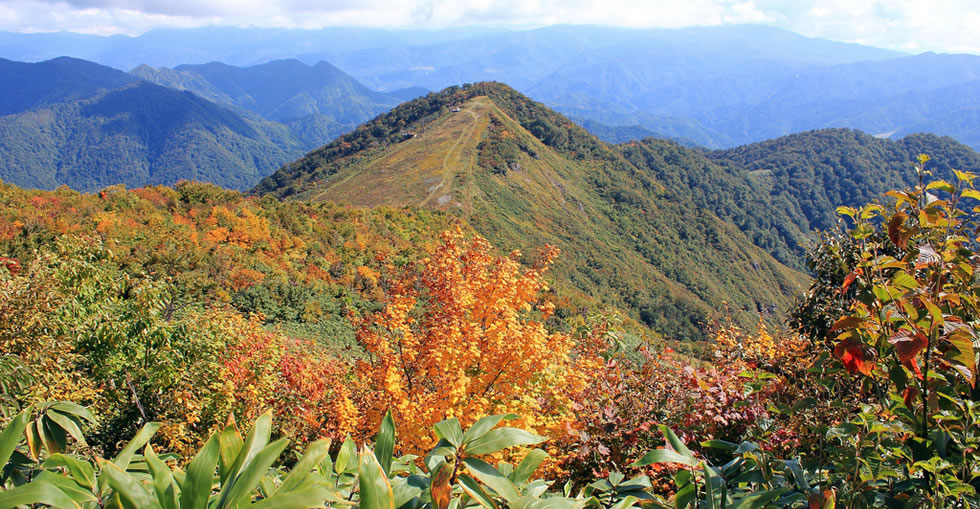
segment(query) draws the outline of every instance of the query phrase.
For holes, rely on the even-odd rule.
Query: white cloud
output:
[[[157,27],[184,27],[216,24],[231,25],[299,27],[309,28],[344,25],[389,27],[441,27],[463,25],[492,25],[539,26],[551,24],[598,24],[634,27],[674,27],[744,23],[772,24],[807,35],[913,51],[936,50],[980,53],[980,2],[969,0],[783,0],[327,0],[67,0],[0,0],[0,31],[50,31],[65,30],[104,34],[115,33],[138,34]]]

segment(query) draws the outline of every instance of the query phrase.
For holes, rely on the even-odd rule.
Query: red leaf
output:
[[[891,241],[899,247],[903,249],[905,248],[907,237],[901,235],[901,229],[907,216],[903,213],[898,213],[893,216],[889,222],[888,227],[888,235]]]
[[[840,289],[840,293],[845,293],[849,287],[855,280],[856,278],[862,270],[859,268],[846,276],[844,281]]]
[[[918,389],[914,386],[907,386],[903,392],[903,398],[905,406],[912,409],[915,399],[918,397],[919,393]]]
[[[913,334],[911,331],[903,330],[895,334],[888,340],[895,348],[901,362],[909,367],[915,366],[917,371],[919,371],[915,365],[915,356],[921,351],[926,348],[928,344],[928,340],[925,335],[920,332]]]
[[[874,365],[875,352],[870,348],[859,341],[852,338],[846,338],[837,344],[834,351],[834,355],[843,362],[846,369],[852,374],[859,372],[865,375],[870,375]]]

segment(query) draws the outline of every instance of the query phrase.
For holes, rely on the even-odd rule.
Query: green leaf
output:
[[[360,504],[360,509],[394,509],[394,495],[388,479],[372,451],[365,447],[361,451],[358,470],[359,474]]]
[[[151,446],[148,443],[144,448],[144,457],[151,473],[155,494],[156,492],[158,502],[163,509],[179,509],[179,489],[169,467],[161,460],[160,460]]]
[[[472,476],[495,491],[498,495],[509,501],[515,500],[521,496],[513,482],[487,463],[477,458],[467,457],[463,461]]]
[[[234,417],[230,415],[226,424],[219,434],[219,476],[221,483],[225,483],[232,474],[232,470],[244,444],[244,440],[240,434]]]
[[[51,409],[58,411],[59,413],[72,415],[86,420],[93,424],[97,424],[97,421],[87,408],[71,402],[61,401],[52,405]]]
[[[63,467],[69,472],[74,480],[80,485],[90,489],[95,489],[96,478],[93,466],[88,462],[75,457],[62,454],[53,454],[46,459],[42,465],[42,469],[53,469],[57,467]]]
[[[103,460],[99,462],[102,468],[102,476],[106,478],[108,486],[117,494],[119,495],[125,507],[141,509],[160,509],[160,505],[139,483],[136,478],[111,462]]]
[[[528,453],[509,476],[512,481],[517,485],[522,485],[526,483],[548,455],[543,449],[534,449]]]
[[[207,507],[213,484],[215,469],[218,461],[219,451],[219,441],[218,434],[214,433],[208,440],[188,466],[185,479],[182,485],[181,500],[181,508],[202,508]]]
[[[445,440],[457,448],[462,445],[464,435],[458,420],[454,417],[435,424],[435,432],[438,437]]]
[[[42,417],[35,420],[44,444],[47,449],[49,454],[63,452],[67,447],[67,434],[65,430],[55,424],[49,419]]]
[[[675,463],[690,466],[691,462],[690,458],[686,457],[668,449],[656,449],[647,453],[640,459],[630,465],[632,467],[638,467],[664,463]]]
[[[665,425],[660,425],[661,431],[667,443],[679,454],[690,459],[689,461],[693,462],[693,455],[683,442],[676,435],[670,428]]]
[[[407,477],[397,477],[388,479],[392,486],[395,507],[406,509],[410,507],[419,507],[415,503],[422,504],[418,499],[426,490],[430,488],[430,481],[426,477],[419,475],[411,475]],[[438,508],[433,501],[432,509]]]
[[[244,444],[229,472],[228,478],[231,479],[238,477],[247,464],[268,445],[271,434],[271,411],[267,411],[259,417],[255,421],[245,440]]]
[[[521,445],[531,445],[543,442],[546,438],[518,428],[506,427],[493,429],[469,442],[465,450],[466,454],[480,455],[493,453],[508,448]]]
[[[390,409],[385,415],[382,421],[376,440],[374,452],[386,476],[389,475],[391,467],[395,440],[395,428]]]
[[[497,509],[497,505],[493,499],[486,493],[475,479],[465,474],[460,474],[457,478],[462,489],[472,498],[488,509]]]
[[[0,435],[0,468],[7,463],[20,441],[21,437],[25,432],[27,426],[30,421],[30,417],[31,407],[29,407],[18,414],[9,422]]]
[[[52,471],[42,471],[29,482],[34,483],[47,483],[55,486],[77,503],[85,505],[86,504],[97,503],[99,499],[95,495],[92,489],[82,486],[73,479]]]
[[[257,488],[262,478],[287,446],[289,442],[287,438],[282,438],[264,447],[256,453],[244,464],[242,469],[223,486],[219,494],[216,508],[221,509],[234,507],[240,503],[247,500],[252,491]]]
[[[14,507],[37,504],[44,504],[52,507],[65,508],[78,508],[82,507],[57,487],[47,482],[30,482],[10,490],[0,491],[0,507]]]
[[[484,417],[475,422],[471,427],[464,432],[463,437],[463,443],[468,443],[476,439],[481,437],[496,426],[501,420],[509,420],[519,417],[515,414],[498,414]]]
[[[713,439],[711,440],[704,441],[700,443],[704,447],[713,448],[727,451],[731,452],[736,450],[739,445],[732,442],[718,439]]]
[[[87,442],[85,441],[83,433],[74,420],[52,409],[46,412],[45,415],[53,421],[66,432],[78,441],[82,446],[87,447]]]
[[[731,507],[731,509],[760,509],[777,499],[787,490],[784,489],[755,492],[738,499]]]
[[[315,442],[308,447],[299,461],[291,468],[289,473],[276,492],[277,493],[285,493],[299,488],[309,476],[310,472],[322,461],[328,456],[331,442],[329,439],[323,439]]]
[[[142,427],[138,433],[134,437],[112,461],[113,464],[123,469],[128,469],[134,454],[148,442],[160,427],[162,423],[154,422],[149,422]]]
[[[631,495],[624,498],[612,506],[610,509],[627,509],[634,506],[639,500],[637,497]]]
[[[836,213],[839,215],[846,215],[855,218],[857,215],[857,210],[851,207],[841,206],[836,209]]]
[[[312,507],[322,507],[327,499],[336,502],[340,499],[330,490],[320,486],[313,486],[286,493],[278,494],[266,499],[261,500],[253,504],[247,506],[251,509],[306,509]]]
[[[357,467],[356,461],[357,457],[356,452],[356,446],[353,440],[348,435],[340,448],[334,467],[337,474],[341,474],[348,472]]]

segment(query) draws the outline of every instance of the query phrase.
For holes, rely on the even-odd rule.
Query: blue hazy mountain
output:
[[[296,59],[285,59],[252,66],[242,67],[216,62],[194,65],[181,65],[174,68],[155,68],[145,65],[137,67],[130,74],[158,84],[182,90],[187,90],[215,102],[243,109],[255,113],[268,120],[284,123],[312,148],[325,144],[340,134],[402,102],[401,98],[371,90],[333,65],[322,61],[310,66]]]

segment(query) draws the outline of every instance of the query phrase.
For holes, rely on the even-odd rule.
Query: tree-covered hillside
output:
[[[739,320],[754,323],[760,312],[768,314],[787,308],[806,277],[773,259],[734,225],[694,203],[687,188],[671,186],[565,118],[498,83],[484,83],[445,90],[404,104],[278,171],[261,183],[254,191],[284,197],[330,201],[360,205],[418,206],[458,213],[499,247],[521,250],[548,242],[564,251],[552,271],[564,292],[579,292],[608,305],[629,309],[634,317],[668,336],[687,339],[703,337],[705,323],[722,315],[726,301]],[[671,145],[705,161],[699,153]]]
[[[247,67],[238,67],[217,62],[197,65],[180,65],[173,69],[141,66],[131,71],[132,75],[166,86],[192,92],[220,104],[231,105],[256,113],[265,119],[285,123],[292,133],[304,141],[310,149],[324,144],[346,131],[401,102],[398,98],[371,90],[333,65],[323,61],[311,66],[294,59],[274,61]]]
[[[136,186],[151,184],[172,184],[184,178],[211,182],[234,189],[246,189],[287,160],[302,154],[305,146],[281,125],[250,119],[194,95],[145,82],[139,82],[87,99],[56,104],[0,118],[0,178],[21,186],[51,189],[63,184],[81,190],[96,190],[115,183]]]
[[[118,88],[136,79],[118,70],[88,61],[66,57],[59,58],[37,63],[18,62],[0,59],[0,117],[29,110],[41,106],[81,99],[85,99],[104,91]]]

